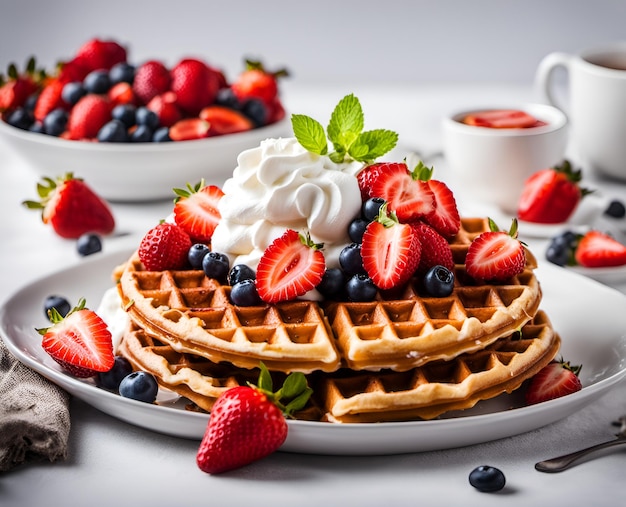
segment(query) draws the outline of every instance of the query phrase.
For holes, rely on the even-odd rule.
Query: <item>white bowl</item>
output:
[[[526,104],[521,106],[488,107],[470,110],[453,114],[443,119],[443,150],[450,172],[451,184],[464,198],[497,206],[502,210],[513,213],[517,210],[522,188],[526,179],[536,171],[554,166],[562,162],[568,140],[567,117],[555,107],[541,104]],[[461,121],[469,114],[492,109],[516,109],[525,111],[547,125],[527,128],[503,128],[499,129],[467,125]]]
[[[104,199],[116,202],[138,202],[174,198],[173,188],[197,183],[202,178],[209,184],[221,185],[232,173],[237,164],[237,156],[244,150],[255,147],[264,139],[292,136],[290,121],[287,116],[282,120],[274,124],[244,132],[213,137],[199,140],[159,143],[107,143],[72,141],[43,134],[33,133],[16,128],[0,120],[0,139],[34,171],[41,176],[54,177],[70,172],[81,178]]]

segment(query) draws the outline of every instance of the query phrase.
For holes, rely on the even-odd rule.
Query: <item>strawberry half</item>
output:
[[[381,207],[378,217],[368,225],[363,235],[361,250],[363,265],[368,275],[377,287],[384,290],[400,286],[407,282],[414,273],[420,261],[421,253],[421,245],[418,231],[413,224],[401,224],[393,213],[387,214],[386,204]]]
[[[493,128],[526,128],[544,125],[546,124],[524,111],[516,110],[492,110],[468,115],[463,119],[463,123],[474,126]]]
[[[468,249],[465,262],[467,274],[478,281],[504,281],[522,272],[525,266],[526,256],[524,247],[517,237],[517,222],[515,218],[509,231],[500,231],[491,218],[489,221],[491,230],[482,233],[473,240]]]
[[[518,207],[518,219],[536,223],[562,223],[567,221],[576,209],[581,199],[591,192],[579,186],[582,176],[581,170],[573,170],[569,162],[565,160],[562,165],[536,172],[527,179],[523,188]]]
[[[253,122],[241,112],[227,107],[216,105],[212,105],[202,109],[199,114],[200,119],[207,121],[209,124],[209,136],[223,135],[251,130],[254,126]]]
[[[303,373],[293,373],[287,377],[281,389],[273,393],[272,378],[262,363],[258,386],[249,385],[231,388],[219,396],[212,408],[209,421],[196,455],[197,466],[206,473],[216,474],[242,467],[267,456],[277,450],[284,442],[288,433],[288,427],[285,417],[290,417],[292,413],[304,408],[312,392],[308,385]]]
[[[626,265],[626,245],[624,245],[608,234],[596,230],[592,230],[585,233],[578,242],[575,252],[575,259],[578,264],[585,267],[610,267]]]
[[[53,326],[36,330],[43,336],[42,347],[54,360],[76,377],[85,378],[93,376],[100,372],[107,372],[113,367],[114,359],[112,336],[105,322],[93,311],[85,308],[85,299],[81,299],[76,307],[74,308],[63,318],[54,307],[48,314]]]
[[[314,243],[308,235],[306,237],[289,228],[285,233],[270,244],[262,255],[257,268],[256,281],[258,293],[262,300],[268,303],[291,300],[303,295],[317,286],[321,281],[326,268],[324,254],[320,251],[321,246]]]
[[[82,179],[74,177],[72,173],[68,173],[62,177],[56,179],[44,178],[42,183],[37,184],[40,201],[24,201],[23,204],[30,209],[41,209],[43,222],[51,225],[56,233],[61,237],[74,239],[88,232],[103,234],[109,234],[114,230],[115,224],[114,218],[107,202],[98,196]]]
[[[390,163],[383,162],[379,163],[371,164],[361,170],[357,175],[357,179],[363,202],[370,198],[375,197],[379,197],[372,194],[372,187],[375,181],[381,177],[386,172],[393,172],[397,170],[407,169],[405,163]]]
[[[454,195],[448,186],[440,180],[436,180],[428,179],[428,185],[435,198],[435,209],[423,219],[429,224],[440,234],[446,238],[450,238],[459,232],[461,224],[460,216]]]
[[[192,245],[192,242],[189,236],[182,228],[175,224],[163,222],[149,230],[141,240],[138,251],[138,255],[146,270],[153,271],[173,270],[181,269],[187,265],[188,253]]]
[[[215,229],[220,222],[221,216],[217,206],[224,193],[219,187],[212,185],[205,186],[204,180],[202,180],[193,187],[188,184],[187,189],[173,189],[177,196],[173,210],[175,221],[190,237],[194,242],[203,243],[209,243]]]
[[[572,366],[569,362],[565,362],[561,359],[557,361],[553,361],[543,368],[532,378],[528,386],[525,397],[528,405],[534,404],[558,398],[578,391],[582,389],[582,385],[579,376],[582,366]]]
[[[200,139],[208,137],[209,133],[210,125],[207,121],[199,118],[185,118],[178,121],[171,126],[169,130],[169,136],[174,141],[182,141]]]

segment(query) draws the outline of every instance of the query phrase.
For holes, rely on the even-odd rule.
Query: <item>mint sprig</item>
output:
[[[296,114],[292,115],[292,125],[295,136],[299,143],[310,152],[320,155],[328,155],[332,161],[338,163],[347,162],[352,160],[369,163],[391,151],[395,146],[398,140],[398,133],[384,129],[364,131],[364,117],[361,105],[358,98],[351,94],[344,97],[337,105],[333,111],[326,131],[319,122],[308,116]],[[333,151],[329,153],[328,140],[332,143]]]

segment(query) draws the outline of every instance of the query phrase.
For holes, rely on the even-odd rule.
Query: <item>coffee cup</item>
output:
[[[570,147],[572,156],[598,174],[626,181],[626,41],[604,47],[586,50],[576,54],[557,52],[551,53],[544,57],[538,66],[535,77],[537,86],[547,102],[563,110],[570,122]],[[568,81],[566,95],[559,98],[556,72],[559,68],[567,71]]]

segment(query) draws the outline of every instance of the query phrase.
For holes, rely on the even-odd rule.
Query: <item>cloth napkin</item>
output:
[[[67,446],[70,428],[69,403],[69,395],[63,390],[17,360],[9,351],[0,338],[0,472],[6,472],[19,465],[44,460],[53,461],[67,457]]]

